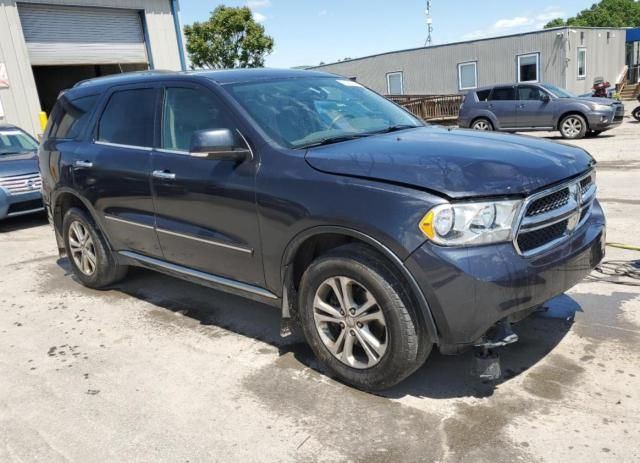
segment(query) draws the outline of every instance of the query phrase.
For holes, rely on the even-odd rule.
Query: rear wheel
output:
[[[91,217],[81,209],[71,208],[65,215],[63,221],[63,236],[66,249],[74,274],[83,285],[96,289],[103,288],[120,280],[125,276],[128,267],[118,264],[104,238],[97,229]]]
[[[581,115],[575,114],[571,114],[564,117],[561,121],[559,125],[561,134],[563,138],[570,139],[578,139],[583,138],[586,134],[588,129],[587,124],[585,120]]]
[[[494,130],[492,123],[487,119],[485,118],[479,118],[474,121],[471,128],[475,130],[487,131],[491,131]]]
[[[640,121],[640,106],[637,106],[632,112],[632,117],[638,121]]]
[[[364,390],[379,390],[393,386],[405,378],[423,364],[431,349],[432,343],[426,339],[419,339],[422,330],[406,304],[409,300],[403,285],[387,262],[374,251],[364,245],[347,245],[336,249],[314,261],[302,276],[299,311],[305,338],[320,361],[341,380]]]

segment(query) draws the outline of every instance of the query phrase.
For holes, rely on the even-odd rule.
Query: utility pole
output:
[[[433,23],[431,13],[432,0],[427,0],[427,8],[425,12],[426,16],[427,29],[428,33],[427,38],[425,42],[425,46],[430,46],[432,45],[432,41]]]

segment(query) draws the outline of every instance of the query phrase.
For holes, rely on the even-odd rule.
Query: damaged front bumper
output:
[[[512,243],[463,248],[441,247],[427,242],[412,254],[405,263],[418,282],[428,302],[438,330],[440,351],[446,354],[455,353],[482,343],[488,332],[498,322],[514,322],[527,316],[550,299],[565,292],[583,279],[603,259],[605,244],[605,218],[599,203],[595,200],[590,217],[568,240],[545,253],[534,257],[524,257],[518,254]]]

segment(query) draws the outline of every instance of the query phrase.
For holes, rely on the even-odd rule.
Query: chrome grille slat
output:
[[[0,177],[0,188],[3,188],[11,194],[18,194],[31,192],[39,190],[42,186],[42,181],[39,173],[35,173],[23,174],[14,176]]]
[[[513,242],[516,249],[521,255],[527,257],[541,253],[560,244],[570,237],[573,232],[584,224],[589,218],[596,191],[595,177],[594,170],[579,178],[533,195],[525,200]]]

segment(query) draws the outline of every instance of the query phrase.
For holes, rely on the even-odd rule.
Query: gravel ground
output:
[[[471,353],[451,358],[436,354],[409,380],[380,396],[363,393],[336,382],[321,373],[306,345],[280,338],[277,310],[147,271],[135,270],[115,289],[101,292],[85,289],[73,280],[67,260],[58,258],[52,231],[42,216],[0,222],[0,461],[167,461],[272,462],[349,461],[384,462],[415,461],[472,462],[563,461],[631,462],[640,460],[640,287],[588,279],[549,304],[550,310],[517,325],[521,341],[502,352],[504,378],[494,384],[483,384],[470,376]],[[640,124],[625,119],[625,124],[599,137],[574,142],[590,151],[598,160],[599,195],[608,216],[608,240],[640,246],[640,234],[636,231],[640,216],[639,170]],[[639,261],[640,253],[610,248],[606,260]],[[553,139],[555,134],[536,133]]]

